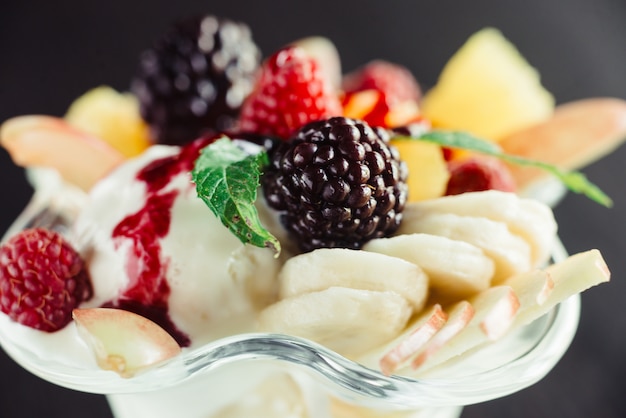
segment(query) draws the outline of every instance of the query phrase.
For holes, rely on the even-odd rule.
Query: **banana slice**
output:
[[[227,267],[228,274],[247,298],[255,309],[259,310],[276,301],[278,297],[278,275],[281,265],[281,261],[274,256],[274,252],[268,248],[262,248],[251,245],[242,245],[232,252],[228,260]]]
[[[469,243],[483,250],[485,254],[495,262],[495,272],[493,278],[493,284],[497,284],[503,280],[513,275],[530,270],[532,265],[529,244],[522,238],[510,232],[505,223],[490,220],[486,218],[469,216],[461,216],[449,213],[434,213],[423,216],[414,216],[408,221],[403,221],[400,233],[404,234],[417,233],[423,233],[441,236]]]
[[[377,347],[397,335],[405,326],[412,312],[412,308],[406,298],[394,292],[383,292],[337,287],[331,287],[325,290],[307,293],[281,300],[260,312],[258,324],[260,331],[293,335],[309,339],[347,356],[356,356]]]
[[[290,258],[284,265],[279,274],[280,287],[280,295],[283,299],[332,287],[340,287],[376,291],[393,291],[408,300],[415,311],[421,310],[425,303],[428,291],[428,277],[418,266],[402,259],[385,255],[356,250],[336,248],[324,248]]]
[[[557,225],[552,210],[546,205],[535,200],[521,198],[515,194],[493,190],[467,193],[408,204],[404,212],[403,225],[410,225],[414,219],[435,213],[449,213],[464,216],[483,217],[491,220],[505,223],[513,234],[523,237],[531,246],[533,266],[537,267],[541,266],[549,259],[556,240]],[[405,229],[401,227],[401,234]]]
[[[481,249],[469,243],[431,234],[415,233],[386,238],[374,239],[364,245],[363,250],[401,258],[417,265],[425,272],[429,279],[429,285],[439,295],[456,299],[468,296],[488,288],[491,282],[495,269],[493,260],[485,255]]]

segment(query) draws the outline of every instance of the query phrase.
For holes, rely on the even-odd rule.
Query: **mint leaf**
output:
[[[272,234],[263,227],[254,203],[257,197],[261,168],[268,164],[268,157],[264,151],[255,155],[251,155],[238,148],[228,137],[222,137],[204,148],[201,152],[192,171],[192,179],[195,184],[198,195],[229,230],[233,232],[241,242],[248,243],[260,247],[270,247],[280,254],[280,243]]]
[[[553,165],[546,163],[503,153],[500,147],[495,143],[475,137],[465,132],[433,130],[422,134],[416,137],[400,136],[394,139],[421,140],[432,142],[447,147],[464,149],[490,155],[517,164],[536,167],[545,170],[558,178],[567,188],[576,193],[582,194],[594,201],[606,207],[612,207],[612,200],[600,189],[586,178],[584,174],[574,171],[569,172],[563,171]]]

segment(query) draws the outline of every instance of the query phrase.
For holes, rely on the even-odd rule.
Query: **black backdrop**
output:
[[[243,20],[251,26],[256,40],[266,55],[290,40],[309,35],[325,35],[334,40],[342,56],[345,71],[376,57],[399,62],[410,68],[425,86],[433,85],[444,62],[471,33],[485,26],[497,26],[541,72],[544,85],[553,92],[559,103],[589,96],[614,96],[626,99],[626,4],[625,0],[527,0],[423,1],[415,0],[375,1],[343,0],[306,2],[286,1],[259,2],[232,0],[220,3],[214,1],[116,0],[93,2],[74,0],[1,1],[0,6],[0,121],[15,115],[30,113],[62,115],[71,100],[90,88],[104,83],[122,90],[127,88],[139,51],[150,43],[173,19],[202,11]],[[613,272],[612,283],[584,293],[581,325],[571,348],[553,372],[534,387],[496,401],[466,408],[462,417],[626,417],[626,404],[622,389],[626,376],[626,287],[624,283],[626,239],[626,197],[623,192],[625,147],[583,171],[613,197],[616,205],[609,211],[576,195],[568,195],[555,211],[562,239],[570,252],[600,248]],[[26,373],[1,352],[0,357],[0,417],[16,418],[27,417],[110,417],[104,398],[60,389]],[[31,192],[21,170],[13,166],[5,152],[0,150],[0,229],[5,230],[25,205]]]

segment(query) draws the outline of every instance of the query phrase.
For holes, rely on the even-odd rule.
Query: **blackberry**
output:
[[[252,39],[250,30],[245,24],[205,14],[176,23],[153,47],[142,52],[137,72],[131,84],[131,90],[139,98],[141,115],[151,128],[152,140],[157,143],[179,145],[192,141],[208,131],[226,131],[233,127],[244,99],[253,88],[256,71],[260,63],[260,51]]]
[[[294,235],[303,251],[324,247],[338,247],[358,249],[368,240],[390,235],[399,227],[407,197],[407,170],[395,149],[389,145],[389,135],[385,130],[371,127],[364,122],[341,117],[309,123],[299,130],[295,137],[280,144],[270,156],[271,163],[262,177],[262,187],[269,206],[279,211],[282,224]]]

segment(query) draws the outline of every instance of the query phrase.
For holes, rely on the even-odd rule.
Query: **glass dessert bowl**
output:
[[[427,113],[421,114],[419,86],[409,77],[400,92],[410,90],[409,97],[369,85],[369,78],[405,71],[383,62],[362,70],[367,83],[352,90],[343,82],[335,49],[327,40],[315,38],[284,47],[261,64],[254,89],[245,93],[252,71],[220,93],[243,98],[237,129],[228,135],[185,132],[139,112],[138,106],[178,106],[174,97],[152,97],[152,69],[135,80],[135,96],[98,88],[77,100],[64,119],[36,115],[14,118],[1,126],[0,139],[16,162],[27,168],[36,194],[6,234],[0,261],[3,265],[0,340],[7,353],[26,369],[51,382],[71,389],[107,395],[115,417],[171,417],[185,411],[185,417],[289,416],[300,417],[458,417],[463,406],[498,398],[530,386],[548,373],[566,351],[578,326],[581,291],[608,280],[609,273],[597,249],[569,256],[560,243],[551,207],[565,191],[561,183],[537,183],[536,174],[514,173],[506,161],[555,168],[526,158],[525,150],[548,149],[554,126],[564,129],[563,114],[551,116],[552,104],[541,87],[537,95],[548,113],[530,121],[520,136],[504,137],[501,147],[463,132],[432,129]],[[42,312],[57,303],[40,290],[52,288],[48,265],[35,271],[16,267],[23,254],[80,264],[79,275],[64,277],[66,289],[91,286],[93,291],[72,292],[59,309],[67,318],[48,333],[33,329],[54,322]],[[55,236],[49,230],[58,231],[69,243],[66,258],[39,251],[40,235]],[[553,169],[559,180],[607,204],[611,201],[587,182]],[[184,23],[203,30],[233,27],[210,16]],[[152,349],[162,356],[165,346],[154,343],[158,332],[176,349],[154,361]],[[249,43],[237,65],[256,62],[256,49]],[[510,51],[494,31],[477,39]],[[30,328],[12,321],[24,313],[38,319]],[[531,138],[536,142],[513,156],[502,154]],[[589,141],[599,135],[577,127],[571,129]],[[135,355],[146,361],[129,373]],[[582,103],[583,110],[598,109],[598,103]],[[121,351],[110,351],[110,342],[123,344]],[[487,183],[475,190],[475,174]],[[247,40],[250,33],[240,26],[236,31]],[[440,109],[430,99],[422,109]],[[173,38],[195,36],[185,29]],[[174,60],[165,49],[164,66]],[[186,140],[168,142],[183,132]],[[445,104],[449,95],[433,96]],[[82,314],[92,312],[90,325]]]
[[[52,334],[43,334],[13,322],[6,316],[0,316],[0,340],[5,351],[24,368],[49,382],[75,390],[106,395],[116,418],[144,416],[168,417],[177,411],[185,411],[186,417],[239,416],[247,400],[258,408],[259,391],[265,400],[282,399],[282,408],[301,411],[299,416],[338,417],[349,413],[376,414],[370,416],[455,417],[460,415],[462,406],[502,397],[530,386],[545,376],[565,353],[575,335],[580,313],[580,296],[574,295],[558,305],[547,314],[462,358],[431,369],[422,376],[386,375],[375,367],[367,367],[310,340],[287,335],[268,333],[248,333],[226,337],[196,348],[184,350],[180,355],[126,379],[113,372],[99,369],[89,351],[82,347],[74,325]],[[28,227],[46,227],[62,231],[68,227],[82,199],[81,193],[63,184],[53,172],[33,170],[29,173],[36,183],[46,182],[45,193],[36,193],[29,205],[8,231],[7,235]],[[563,260],[568,256],[558,241],[553,251],[553,262]],[[65,346],[61,353],[49,348]],[[66,345],[69,337],[77,346]],[[279,393],[272,393],[272,381]]]

